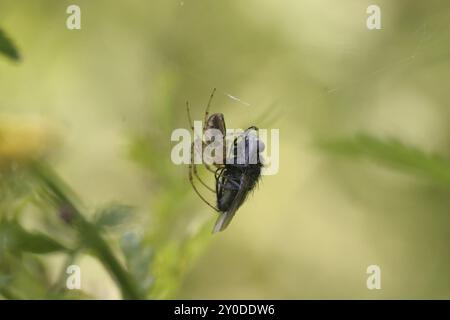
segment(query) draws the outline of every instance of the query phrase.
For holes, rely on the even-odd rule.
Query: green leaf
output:
[[[0,275],[0,290],[7,286],[11,283],[12,279],[12,276],[10,275]]]
[[[152,263],[152,274],[154,275],[155,281],[149,293],[150,298],[155,299],[173,299],[179,291],[183,279],[189,269],[200,255],[210,243],[213,220],[211,219],[198,225],[198,229],[194,231],[181,240],[170,240],[161,247],[155,253],[154,261]]]
[[[138,284],[142,292],[147,292],[153,283],[153,277],[149,274],[150,266],[153,256],[153,250],[149,246],[144,244],[141,238],[134,233],[130,232],[128,233],[124,234],[120,242],[121,248],[124,254],[128,269],[137,281],[138,280]]]
[[[0,29],[0,54],[3,54],[9,58],[16,61],[20,60],[20,56],[18,51],[13,43],[4,32],[4,31]]]
[[[28,252],[40,254],[67,250],[62,244],[44,234],[36,232],[30,232],[26,230],[16,222],[5,222],[0,225],[0,248],[16,253],[23,252]]]
[[[47,269],[43,260],[37,256],[32,254],[23,254],[19,256],[8,255],[2,256],[2,261],[3,267],[0,271],[5,274],[3,277],[4,285],[0,285],[0,292],[6,299],[44,299],[48,297],[48,291],[51,283]],[[1,277],[0,275],[0,282],[2,282]]]
[[[117,226],[124,223],[132,214],[133,208],[129,206],[123,205],[113,205],[101,210],[98,214],[95,221],[95,225],[98,227],[112,227]]]
[[[436,183],[444,185],[450,188],[450,161],[438,155],[429,154],[417,148],[405,144],[395,139],[382,140],[377,138],[366,135],[358,135],[352,138],[330,141],[323,141],[319,142],[319,146],[331,152],[354,157],[362,157],[385,164],[422,177],[427,178]]]

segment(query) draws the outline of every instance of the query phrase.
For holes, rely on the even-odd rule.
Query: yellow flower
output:
[[[29,116],[15,116],[0,114],[0,168],[17,164],[17,165],[25,163],[31,160],[40,159],[49,153],[55,146],[57,140],[54,126],[44,119],[39,117]]]

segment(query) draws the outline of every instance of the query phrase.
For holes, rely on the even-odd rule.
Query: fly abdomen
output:
[[[218,208],[221,212],[225,212],[229,209],[235,198],[239,190],[239,183],[233,180],[227,179],[225,183],[221,185],[220,186],[221,191],[220,189],[221,196],[217,197],[218,204]]]

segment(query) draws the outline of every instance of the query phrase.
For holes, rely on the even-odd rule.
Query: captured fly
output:
[[[189,166],[189,180],[194,190],[201,199],[208,205],[220,214],[214,226],[213,233],[223,231],[229,224],[237,211],[257,184],[261,176],[261,170],[263,166],[262,156],[260,154],[264,148],[263,142],[258,139],[257,134],[258,129],[254,126],[250,127],[242,133],[234,137],[231,149],[228,156],[226,150],[226,127],[224,117],[222,113],[216,113],[209,116],[209,111],[212,99],[216,90],[215,88],[211,94],[204,116],[203,134],[210,129],[218,130],[222,134],[223,140],[221,141],[223,149],[222,157],[214,162],[210,165],[204,162],[202,162],[206,169],[215,175],[215,188],[209,187],[199,176],[197,170],[197,165],[194,163],[195,141],[191,144],[191,162]],[[216,205],[212,205],[199,191],[194,182],[194,177],[207,189],[216,194]],[[188,103],[187,105],[188,119],[194,132],[190,115]],[[207,142],[202,139],[201,143],[203,148],[212,142]]]

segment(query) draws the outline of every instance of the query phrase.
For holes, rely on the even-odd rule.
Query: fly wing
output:
[[[248,193],[249,189],[249,183],[248,178],[245,176],[241,179],[240,188],[233,201],[229,209],[225,212],[220,215],[215,224],[213,231],[215,233],[225,230],[233,218],[236,212],[245,199]]]

